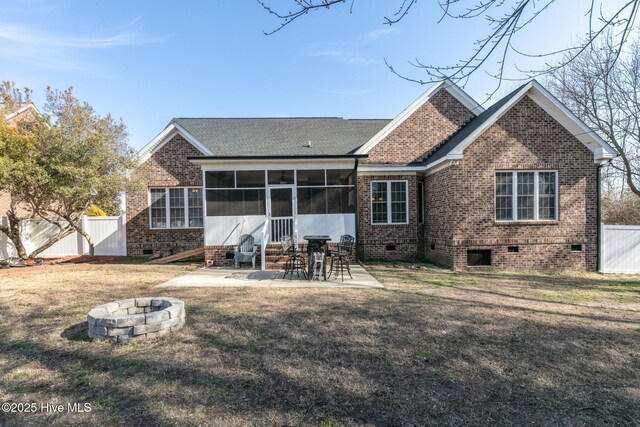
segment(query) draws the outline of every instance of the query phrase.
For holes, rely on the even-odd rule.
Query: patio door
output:
[[[295,210],[294,201],[294,186],[280,186],[276,187],[268,187],[269,194],[268,199],[268,212],[270,223],[270,234],[271,242],[280,242],[281,238],[286,235],[294,235],[294,214]]]

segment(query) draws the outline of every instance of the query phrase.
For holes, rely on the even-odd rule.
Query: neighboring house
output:
[[[345,232],[356,236],[359,259],[405,260],[426,258],[455,269],[486,265],[503,268],[597,270],[598,167],[616,156],[615,151],[535,81],[525,84],[485,110],[458,87],[446,79],[433,86],[393,120],[347,120],[340,118],[269,118],[246,119],[176,118],[139,153],[141,163],[138,172],[146,181],[147,191],[127,194],[127,243],[130,256],[160,251],[178,252],[203,246],[208,264],[230,265],[230,255],[241,234],[251,233],[259,243],[268,232],[269,243],[277,243],[283,234],[329,234],[335,242]]]
[[[37,115],[41,114],[34,104],[30,103],[12,112],[4,110],[2,102],[0,104],[0,119],[3,119],[10,124],[15,124],[17,121],[22,120],[31,121],[35,119]],[[10,207],[11,201],[11,197],[7,192],[0,191],[0,221],[4,215],[5,216]],[[27,216],[29,212],[25,207],[18,206],[17,213],[20,216]]]

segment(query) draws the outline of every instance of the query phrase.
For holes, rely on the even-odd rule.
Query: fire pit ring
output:
[[[185,309],[184,302],[178,299],[167,297],[146,297],[142,298],[133,298],[110,302],[93,308],[88,314],[87,319],[89,337],[96,340],[104,340],[116,343],[124,343],[134,339],[143,339],[161,337],[181,329],[185,323]]]

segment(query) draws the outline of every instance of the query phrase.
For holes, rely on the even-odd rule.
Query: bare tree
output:
[[[615,43],[613,37],[608,37],[598,44],[592,46],[561,69],[550,75],[548,85],[553,93],[570,109],[588,125],[612,144],[621,155],[612,162],[608,177],[614,181],[609,190],[617,192],[621,197],[628,189],[640,197],[640,43],[634,42],[620,55],[612,44]]]
[[[581,42],[567,49],[536,52],[526,52],[518,47],[519,35],[532,23],[553,10],[554,0],[439,0],[441,12],[437,22],[447,19],[467,20],[482,19],[487,20],[487,31],[477,39],[475,45],[467,56],[461,58],[454,64],[439,65],[426,63],[417,58],[408,63],[425,73],[424,79],[399,73],[385,60],[390,70],[402,78],[422,84],[431,83],[445,76],[463,86],[472,74],[481,70],[495,78],[497,82],[495,89],[490,95],[496,92],[505,78],[507,58],[513,56],[512,60],[519,72],[524,75],[523,79],[539,76],[561,68],[572,62],[594,43],[605,37],[607,33],[615,35],[612,45],[614,62],[620,55],[636,23],[640,0],[624,0],[613,6],[611,0],[582,0],[583,8],[575,7],[575,13],[583,15],[588,25],[588,30]],[[256,0],[266,11],[278,19],[280,25],[264,34],[274,34],[309,13],[346,6],[353,12],[357,0],[291,0],[291,9],[286,12],[276,10],[269,0]],[[398,0],[393,14],[384,18],[384,25],[396,25],[417,7],[417,0]],[[546,63],[538,69],[525,70],[518,68],[518,58],[542,58]],[[563,55],[563,60],[558,62],[559,55]]]

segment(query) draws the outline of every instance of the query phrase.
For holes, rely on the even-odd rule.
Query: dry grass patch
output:
[[[506,425],[633,425],[640,417],[640,277],[585,274],[501,273],[494,272],[462,273],[404,265],[375,265],[368,268],[387,288],[383,290],[343,289],[192,288],[156,289],[152,286],[184,273],[188,267],[136,265],[67,265],[0,272],[0,402],[91,402],[93,411],[82,414],[0,414],[0,425],[320,425],[324,426],[357,425],[491,424]],[[151,295],[172,296],[186,301],[187,325],[178,333],[165,339],[122,346],[87,341],[83,320],[91,307],[112,300]]]

